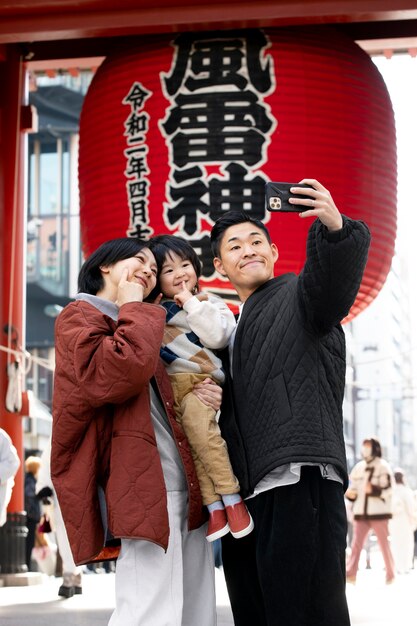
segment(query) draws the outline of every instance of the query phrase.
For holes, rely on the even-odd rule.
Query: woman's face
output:
[[[362,444],[361,451],[362,456],[364,459],[368,459],[372,457],[372,446],[370,443],[366,442]]]
[[[184,288],[184,284],[187,289],[192,292],[198,281],[195,270],[190,260],[181,258],[178,254],[171,252],[166,258],[162,266],[159,279],[161,290],[165,297],[172,298]]]
[[[110,266],[102,267],[101,270],[105,277],[106,284],[111,288],[114,295],[114,301],[116,301],[117,295],[117,289],[121,279],[124,270],[128,268],[128,281],[135,282],[143,287],[143,300],[147,297],[156,285],[157,275],[157,265],[153,253],[147,248],[142,248],[136,255],[123,260],[121,260]]]

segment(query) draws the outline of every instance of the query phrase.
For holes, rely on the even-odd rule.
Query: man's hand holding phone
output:
[[[341,229],[343,225],[343,220],[341,215],[335,204],[329,191],[315,179],[304,179],[299,183],[275,183],[271,182],[266,184],[266,209],[272,212],[298,212],[301,218],[310,217],[317,217],[327,227],[329,231],[336,231]]]
[[[303,183],[268,182],[265,186],[265,193],[266,209],[271,212],[297,212],[297,213],[308,210],[309,206],[301,204],[307,199],[305,195],[303,195],[313,191],[312,187]],[[291,201],[295,198],[299,200],[299,204],[294,203]]]

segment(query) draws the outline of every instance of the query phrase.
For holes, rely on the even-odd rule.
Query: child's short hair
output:
[[[195,271],[197,279],[201,276],[201,272],[202,268],[201,263],[193,247],[188,241],[181,237],[176,235],[165,234],[152,237],[149,242],[149,248],[155,257],[158,270],[158,276],[157,285],[153,293],[159,293],[160,291],[159,275],[166,259],[172,253],[177,254],[181,259],[190,261]]]
[[[149,246],[148,242],[135,238],[124,237],[110,240],[103,243],[88,257],[82,266],[78,278],[78,292],[86,293],[92,295],[96,295],[104,286],[104,279],[101,271],[101,267],[109,267],[120,261],[133,257],[142,249]]]

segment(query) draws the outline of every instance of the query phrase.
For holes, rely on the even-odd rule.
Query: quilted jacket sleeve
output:
[[[121,307],[117,324],[113,323],[92,306],[84,303],[72,303],[62,312],[57,321],[55,334],[56,340],[57,371],[61,377],[67,377],[71,382],[76,384],[80,394],[89,405],[96,407],[109,403],[120,403],[139,393],[144,386],[148,384],[155,371],[159,356],[159,350],[162,340],[165,317],[164,310],[159,306],[137,302],[125,304]]]
[[[368,227],[361,221],[355,221],[343,215],[343,228],[336,232],[329,232],[325,226],[318,220],[313,223],[309,231],[307,242],[307,259],[303,270],[300,275],[299,292],[307,320],[314,326],[325,332],[338,323],[346,316],[354,302],[360,286],[367,260],[371,236]]]

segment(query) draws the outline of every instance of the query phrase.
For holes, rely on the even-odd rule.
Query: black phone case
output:
[[[297,187],[312,189],[310,185],[295,183],[271,182],[267,182],[265,185],[265,209],[271,212],[294,212],[299,213],[311,209],[311,207],[298,205],[293,205],[289,203],[289,197],[300,198],[308,198],[308,196],[303,196],[299,194],[294,194],[290,193],[290,188]]]

